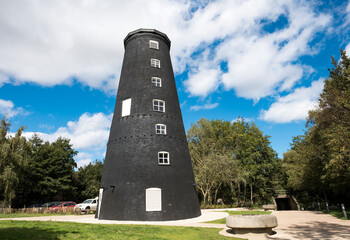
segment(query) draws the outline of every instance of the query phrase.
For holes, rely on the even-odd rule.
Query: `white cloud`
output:
[[[31,82],[46,86],[51,86],[59,84],[70,84],[72,77],[89,86],[109,91],[117,88],[124,49],[123,40],[127,33],[141,27],[153,27],[167,32],[168,26],[173,25],[176,19],[182,19],[182,15],[186,12],[188,6],[180,2],[170,1],[114,1],[110,0],[98,1],[75,1],[63,0],[58,3],[41,0],[32,2],[26,1],[1,1],[0,6],[0,68],[3,75],[12,77],[16,83]]]
[[[20,107],[16,108],[13,102],[9,100],[6,100],[0,99],[0,115],[6,116],[7,118],[11,118],[17,115],[28,115],[29,113],[27,111]]]
[[[78,168],[88,165],[90,163],[92,163],[92,156],[93,158],[92,154],[84,152],[79,152],[75,158],[75,160],[77,164],[77,168]]]
[[[310,68],[295,61],[301,56],[308,54],[314,54],[315,50],[309,47],[309,43],[313,39],[316,32],[324,30],[326,26],[330,23],[330,17],[326,15],[316,15],[311,8],[304,4],[299,5],[292,1],[279,1],[272,4],[278,7],[269,7],[269,11],[265,7],[258,4],[251,16],[244,16],[244,12],[241,13],[242,20],[251,18],[254,24],[244,26],[235,33],[218,47],[217,54],[217,61],[226,60],[228,67],[228,71],[222,75],[222,83],[227,90],[234,89],[238,96],[258,101],[260,98],[272,95],[277,92],[289,90],[300,80],[305,72]],[[275,31],[271,33],[262,33],[265,25],[258,23],[264,19],[269,22],[275,22],[279,15],[287,18],[288,22],[284,28]]]
[[[0,87],[2,87],[4,83],[8,83],[9,81],[9,77],[0,71]]]
[[[189,92],[193,95],[198,96],[206,96],[210,93],[216,90],[218,86],[218,78],[220,74],[220,73],[219,69],[213,69],[207,68],[201,69],[201,68],[193,74],[189,74],[189,78],[184,83],[184,84]]]
[[[345,48],[345,50],[347,54],[346,55],[350,57],[350,42]]]
[[[207,104],[201,105],[195,105],[190,107],[191,110],[196,111],[201,110],[212,109],[216,108],[219,104],[220,103],[211,103],[213,104],[208,103]]]
[[[273,93],[290,89],[304,75],[306,67],[296,61],[298,57],[316,52],[308,46],[316,32],[325,30],[330,21],[330,16],[316,13],[306,1],[250,0],[243,1],[221,0],[211,2],[139,0],[131,1],[126,0],[120,1],[104,0],[74,1],[64,0],[57,2],[40,0],[32,1],[3,1],[0,4],[0,85],[10,79],[16,84],[31,82],[46,86],[71,83],[73,76],[78,81],[91,87],[114,93],[118,83],[123,53],[123,40],[127,33],[141,27],[155,28],[166,33],[172,41],[172,59],[175,71],[179,73],[189,68],[189,78],[184,85],[192,95],[204,97],[222,86],[227,90],[234,89],[238,96],[257,100]],[[274,23],[282,14],[289,20],[284,28],[268,33],[263,31],[267,24]],[[228,70],[223,72],[217,67],[223,61],[227,62]]]
[[[323,88],[324,82],[325,80],[321,79],[317,81],[314,81],[310,87],[303,87],[295,89],[294,92],[287,95],[283,97],[278,98],[276,102],[272,104],[268,110],[263,110],[260,115],[260,119],[271,122],[280,123],[286,123],[298,120],[305,120],[308,115],[308,111],[316,107],[319,96]]]
[[[289,1],[279,1],[267,0],[265,1],[246,1],[242,2],[230,1],[218,1],[212,2],[205,7],[195,12],[193,18],[189,22],[186,37],[194,44],[182,47],[187,50],[182,52],[179,65],[190,65],[189,78],[185,85],[190,93],[197,96],[206,96],[221,86],[228,90],[234,89],[237,96],[257,101],[261,98],[292,89],[296,82],[300,81],[303,76],[314,69],[297,61],[300,56],[316,54],[319,49],[310,47],[310,42],[314,39],[315,33],[325,31],[332,20],[330,15],[315,13],[311,6],[305,2]],[[276,25],[274,30],[270,31],[264,30],[268,25],[272,26],[280,18],[285,20],[284,26]],[[218,66],[223,62],[227,62],[227,70],[213,72],[213,66]],[[195,69],[194,74],[191,69]],[[218,43],[213,44],[214,40]]]
[[[112,114],[108,115],[102,113],[88,114],[90,113],[85,113],[81,115],[78,121],[68,121],[67,126],[58,128],[56,132],[49,134],[41,132],[25,132],[24,135],[29,138],[35,133],[39,135],[43,139],[51,142],[56,141],[57,137],[62,137],[70,139],[73,147],[79,151],[83,150],[100,150],[105,148],[108,138],[109,134],[109,130],[111,123],[112,118]]]

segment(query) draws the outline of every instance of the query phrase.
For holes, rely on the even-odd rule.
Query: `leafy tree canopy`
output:
[[[317,108],[309,112],[309,116],[306,128],[305,135],[295,139],[291,145],[291,150],[284,155],[284,165],[288,174],[288,186],[290,190],[296,192],[301,195],[308,201],[316,200],[320,198],[328,199],[337,203],[340,201],[349,203],[350,191],[350,60],[345,51],[341,50],[341,57],[338,62],[332,57],[333,68],[329,70],[330,74],[328,79],[325,81],[323,90],[320,96]]]

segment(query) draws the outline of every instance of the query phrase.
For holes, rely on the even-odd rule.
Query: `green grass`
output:
[[[348,220],[350,219],[346,219],[344,216],[342,211],[340,210],[330,210],[330,213],[329,214],[337,218],[344,220]],[[350,217],[350,211],[347,211],[347,216]],[[326,213],[325,211],[322,212]]]
[[[225,210],[227,211],[222,211],[230,214],[228,215],[254,215],[267,214],[265,215],[271,214],[271,211],[231,211]],[[205,223],[226,224],[226,218],[221,218],[223,219],[219,219],[207,222]]]
[[[135,240],[150,239],[154,240],[161,239],[171,239],[175,240],[180,239],[190,240],[195,239],[205,240],[214,239],[233,239],[240,240],[242,239],[225,237],[218,234],[221,229],[215,228],[180,227],[164,226],[136,225],[114,225],[92,224],[58,222],[26,221],[13,221],[5,220],[0,222],[0,233],[1,239],[17,240],[28,239],[53,240],[76,239],[112,239]]]
[[[60,213],[10,213],[12,214],[5,213],[1,213],[0,216],[0,218],[14,218],[31,217],[49,216],[58,215],[72,215],[72,213],[66,213],[68,214]]]

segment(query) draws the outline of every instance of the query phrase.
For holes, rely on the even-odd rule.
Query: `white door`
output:
[[[159,188],[150,188],[146,189],[146,211],[162,211],[162,204],[161,193],[161,189]]]

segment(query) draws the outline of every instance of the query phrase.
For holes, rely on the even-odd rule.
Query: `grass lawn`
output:
[[[56,213],[15,213],[9,214],[5,213],[1,213],[0,216],[0,218],[13,218],[30,217],[36,217],[45,216],[62,215],[72,215],[71,213],[63,214],[65,213],[60,214]]]
[[[350,220],[345,218],[344,217],[343,212],[340,210],[330,210],[330,213],[329,214],[337,218],[344,220]],[[347,215],[350,219],[350,211],[347,211]],[[326,213],[325,211],[322,212]]]
[[[223,212],[226,212],[230,214],[228,215],[252,215],[267,214],[267,215],[271,214],[271,211],[229,211],[227,210]],[[215,220],[207,222],[206,223],[224,224],[226,224],[226,218],[222,218],[222,219]]]
[[[0,238],[5,239],[17,240],[28,239],[53,240],[70,239],[121,239],[126,240],[147,239],[172,239],[176,240],[181,239],[187,240],[196,239],[204,240],[208,239],[231,239],[242,240],[238,238],[231,238],[218,235],[221,229],[213,228],[182,227],[162,226],[138,225],[113,225],[91,224],[59,222],[19,221],[11,221],[5,220],[0,222]]]

